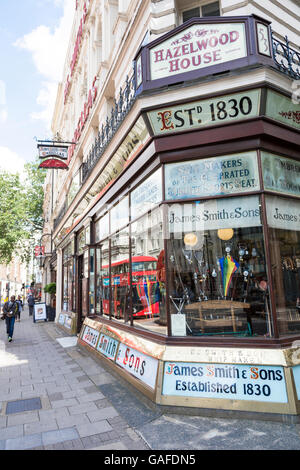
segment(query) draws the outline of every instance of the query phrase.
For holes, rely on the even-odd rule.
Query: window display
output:
[[[129,258],[129,236],[128,227],[115,235],[111,237],[111,316],[117,319],[123,319],[127,323],[130,319],[130,281]]]
[[[109,240],[104,240],[101,244],[99,248],[97,248],[97,265],[96,288],[96,292],[97,314],[109,316],[110,312],[110,287],[109,264]]]
[[[296,333],[300,331],[300,201],[277,197],[268,196],[266,199],[267,217],[269,226],[270,239],[269,241],[276,306],[277,322],[280,335]]]
[[[257,335],[271,335],[269,298],[259,200],[256,195],[246,198],[234,198],[203,202],[169,205],[168,262],[168,276],[171,317],[180,314],[180,318],[172,318],[172,326],[176,319],[176,329],[174,335],[181,331],[181,335],[204,335],[225,334],[250,336]]]
[[[159,208],[143,217],[131,225],[132,239],[132,301],[134,325],[164,334],[167,332],[166,324],[165,285],[164,250],[162,227],[162,210]]]
[[[71,249],[71,243],[63,251],[63,258],[64,262],[63,269],[63,311],[71,311],[73,306],[74,298],[73,294],[74,288],[74,283],[75,275],[73,259]]]

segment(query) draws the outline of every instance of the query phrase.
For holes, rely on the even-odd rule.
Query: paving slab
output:
[[[75,428],[71,427],[72,428],[67,428],[55,431],[46,432],[42,433],[42,442],[45,446],[72,440],[77,439],[79,438],[79,434]]]
[[[95,435],[95,434],[106,433],[112,430],[112,428],[108,422],[104,420],[105,421],[99,421],[95,423],[91,423],[77,426],[78,434],[79,432],[80,437],[85,437]]]
[[[4,450],[28,450],[42,445],[42,435],[40,434],[33,434],[35,435],[26,436],[18,438],[12,439],[7,439]]]

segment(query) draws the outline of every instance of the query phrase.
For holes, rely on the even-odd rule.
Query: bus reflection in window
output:
[[[135,319],[142,318],[151,318],[159,316],[160,291],[157,276],[157,258],[146,256],[137,256],[132,258],[132,298],[133,316]],[[130,278],[129,259],[125,259],[111,264],[112,278],[111,276],[112,292],[112,316],[118,319],[125,319],[126,322],[130,320]],[[109,277],[103,278],[103,313],[109,315],[109,296],[104,294],[106,290],[108,294],[109,284]]]

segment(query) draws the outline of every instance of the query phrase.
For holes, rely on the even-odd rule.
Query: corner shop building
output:
[[[300,381],[300,265],[300,214],[299,105],[291,95],[291,77],[279,71],[274,61],[269,23],[261,18],[252,16],[193,19],[140,49],[135,58],[135,89],[132,103],[100,159],[87,159],[83,167],[81,193],[76,209],[57,229],[54,235],[57,251],[57,283],[61,285],[57,300],[57,320],[64,330],[79,333],[78,343],[105,362],[155,402],[165,405],[266,413],[271,415],[296,417],[299,413]],[[103,137],[99,134],[95,149]]]

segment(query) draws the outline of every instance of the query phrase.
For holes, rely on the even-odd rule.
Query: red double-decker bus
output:
[[[158,316],[159,312],[159,300],[160,296],[159,285],[157,278],[157,259],[149,256],[136,256],[132,258],[132,295],[133,317],[138,318],[148,318]],[[118,318],[122,318],[129,319],[130,303],[130,280],[129,259],[125,259],[111,264],[111,269],[112,273],[111,277],[112,307],[112,315]],[[102,288],[103,297],[102,295],[103,314],[109,315],[109,277],[105,276],[102,280],[103,283]],[[103,266],[103,269],[108,269],[108,266]]]

